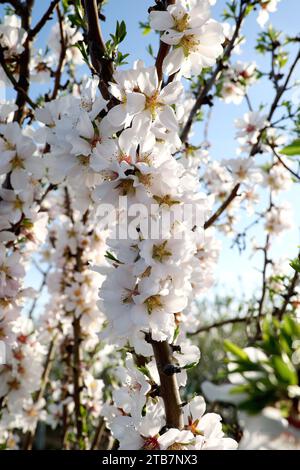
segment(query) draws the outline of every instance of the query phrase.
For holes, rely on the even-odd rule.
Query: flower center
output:
[[[154,310],[162,308],[163,304],[161,300],[161,296],[159,295],[155,295],[148,297],[144,302],[147,308],[149,314],[151,314]]]
[[[189,20],[190,22],[190,17],[188,13],[186,13],[180,18],[173,17],[175,24],[175,28],[178,32],[182,32],[186,30],[188,28]]]
[[[199,38],[198,38],[194,35],[185,35],[181,40],[179,44],[180,47],[182,47],[185,57],[188,57],[190,53],[196,51],[198,46],[199,46]]]
[[[157,89],[153,95],[144,97],[146,98],[145,110],[146,109],[148,109],[150,112],[153,118],[157,117],[156,116],[156,110],[160,105],[160,104],[158,100],[159,95],[159,91]]]
[[[247,133],[251,133],[255,131],[256,131],[256,127],[252,124],[250,124],[246,127],[246,131]]]
[[[160,448],[158,441],[156,437],[151,437],[147,439],[146,438],[144,444],[142,448],[144,450],[159,450]]]
[[[10,161],[12,169],[24,169],[24,160],[22,159],[17,155],[15,155],[15,157]]]
[[[153,259],[157,260],[157,261],[161,262],[166,258],[170,257],[172,254],[171,252],[167,250],[167,245],[168,241],[166,240],[162,243],[157,245],[153,245],[152,254]]]

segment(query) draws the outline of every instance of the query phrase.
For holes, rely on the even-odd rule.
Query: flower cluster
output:
[[[248,89],[256,80],[257,73],[256,72],[256,64],[253,62],[249,63],[245,63],[238,61],[237,63],[226,69],[224,71],[222,75],[222,81],[220,93],[221,98],[227,103],[240,104],[244,98],[245,94],[246,94]]]
[[[183,76],[188,77],[192,74],[199,74],[203,68],[212,66],[218,57],[222,52],[222,44],[224,40],[223,29],[222,25],[211,19],[210,6],[208,0],[202,0],[190,2],[178,0],[173,5],[169,5],[166,11],[150,11],[150,26],[154,29],[162,32],[161,39],[163,42],[173,47],[173,49],[166,57],[163,64],[163,68],[166,74],[171,75],[179,71]]]

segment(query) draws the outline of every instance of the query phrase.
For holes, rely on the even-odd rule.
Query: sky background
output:
[[[153,60],[146,50],[147,46],[151,43],[154,51],[157,51],[158,37],[154,32],[144,36],[138,26],[140,21],[147,21],[147,9],[154,4],[153,0],[109,0],[104,9],[106,20],[102,25],[103,32],[106,40],[110,32],[114,32],[116,21],[124,20],[127,25],[127,37],[119,49],[124,53],[129,53],[127,68],[131,66],[134,60],[141,59],[148,65],[153,65]],[[251,250],[247,249],[241,254],[237,248],[231,249],[232,239],[218,235],[223,244],[216,274],[217,279],[216,288],[212,290],[210,295],[217,293],[234,293],[239,295],[243,292],[246,296],[250,296],[259,284],[261,264],[262,260],[260,254],[249,260]],[[245,103],[238,106],[224,103],[217,99],[214,106],[209,128],[209,139],[212,145],[210,150],[211,156],[215,159],[233,158],[236,154],[234,119],[243,115],[248,110]],[[288,200],[293,204],[295,215],[295,227],[283,236],[277,239],[273,247],[273,252],[277,257],[292,258],[297,254],[297,247],[299,243],[299,234],[300,216],[298,207],[300,198],[299,185],[293,185],[297,187],[287,193],[283,193],[282,199]],[[289,35],[295,35],[299,32],[300,0],[281,0],[278,6],[278,12],[271,14],[271,22],[275,28],[280,30]],[[255,59],[260,69],[269,70],[268,58],[258,55],[254,49],[257,33],[261,30],[256,21],[257,12],[253,12],[247,19],[243,29],[246,40],[242,47],[243,54],[239,56],[235,55],[234,60],[250,61]],[[270,83],[264,80],[258,85],[254,85],[250,90],[249,95],[254,108],[258,108],[260,104],[266,104],[273,99],[274,91]],[[42,30],[36,48],[45,48],[50,30],[53,25],[53,20]],[[33,17],[34,24],[49,5],[49,0],[36,2]],[[217,0],[216,4],[212,9],[214,19],[220,20],[220,16],[225,7],[225,0]],[[37,287],[40,281],[40,277],[36,270],[31,270],[26,279],[27,284],[32,286]],[[203,141],[203,125],[198,125],[193,138],[194,144]],[[31,97],[35,99],[45,88],[34,83],[31,90]],[[260,241],[265,237],[263,230],[255,228],[252,232]],[[252,220],[243,215],[240,221],[241,227],[246,226]],[[299,67],[294,76],[300,78]],[[7,96],[11,98],[12,92],[7,90]],[[0,13],[3,14],[3,6],[0,6]],[[264,203],[264,194],[261,199]],[[81,73],[86,72],[83,68]]]

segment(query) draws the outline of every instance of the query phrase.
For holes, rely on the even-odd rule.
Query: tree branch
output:
[[[223,68],[224,61],[228,60],[234,47],[235,42],[238,37],[242,23],[247,11],[247,4],[242,0],[240,0],[240,7],[238,16],[236,20],[236,24],[235,29],[233,35],[228,44],[225,48],[223,55],[217,64],[209,79],[204,86],[199,88],[198,92],[198,96],[194,105],[190,112],[189,116],[182,130],[180,137],[182,142],[186,142],[189,133],[195,117],[201,107],[204,103],[208,93],[211,89],[214,84],[217,77]]]
[[[295,288],[299,279],[299,274],[296,270],[295,272],[288,287],[287,292],[284,296],[284,301],[281,308],[276,312],[277,317],[278,315],[279,320],[281,320],[286,311],[287,307],[290,303],[291,299],[295,294]]]
[[[255,317],[244,317],[242,318],[235,318],[222,320],[206,326],[201,327],[194,332],[190,333],[189,332],[189,336],[193,336],[203,332],[205,332],[209,331],[214,328],[217,328],[230,324],[249,322],[255,319]]]
[[[163,398],[166,415],[166,426],[170,428],[175,428],[182,429],[183,425],[183,420],[179,390],[177,382],[176,374],[168,372],[169,367],[172,366],[172,354],[171,349],[167,341],[159,342],[151,340],[150,341],[152,345],[160,379],[160,393],[162,398]]]
[[[114,71],[112,60],[105,57],[106,53],[106,48],[100,27],[97,0],[83,0],[83,3],[88,25],[87,37],[88,41],[89,52],[94,70],[98,75],[100,79],[99,87],[104,98],[109,100],[110,94],[108,90],[108,84],[112,79]]]
[[[216,220],[218,219],[231,203],[233,200],[237,195],[240,185],[240,183],[237,183],[227,198],[211,217],[206,221],[204,225],[204,229],[206,229],[213,225]]]
[[[16,102],[17,109],[14,116],[14,121],[21,123],[23,119],[25,106],[30,85],[29,80],[29,76],[30,72],[29,68],[31,52],[30,50],[31,46],[31,40],[28,35],[24,43],[24,50],[20,56],[19,59],[20,68],[19,73],[18,88]],[[28,33],[30,30],[31,16],[34,0],[27,0],[26,7],[21,14],[21,25],[24,30]]]
[[[51,16],[56,6],[59,2],[61,0],[52,0],[48,8],[44,14],[33,29],[30,30],[28,34],[31,40],[32,39],[40,32],[40,30],[43,28],[47,21],[51,19]]]
[[[33,400],[34,403],[36,403],[43,398],[49,378],[50,373],[54,359],[56,342],[55,336],[50,343],[45,363],[43,373],[41,379],[41,386],[38,392],[35,393]],[[24,445],[22,450],[31,450],[32,448],[35,436],[36,427],[34,431],[29,431],[26,433]]]
[[[57,96],[60,87],[60,83],[62,72],[64,62],[66,55],[66,43],[64,34],[63,23],[63,18],[59,7],[58,4],[56,8],[57,12],[58,19],[60,34],[60,41],[61,47],[58,65],[54,75],[55,76],[54,87],[52,95],[51,100],[54,100]]]
[[[16,92],[22,94],[26,102],[34,109],[36,109],[36,105],[30,98],[24,89],[20,86],[18,82],[15,78],[13,74],[9,69],[6,63],[4,55],[4,50],[1,45],[0,48],[0,63],[6,75],[12,84]]]
[[[171,47],[171,46],[167,44],[160,40],[160,44],[158,52],[156,59],[156,63],[155,64],[157,71],[159,82],[161,82],[163,77],[163,72],[162,70],[163,62],[169,51]],[[166,4],[169,5],[175,4],[176,0],[167,0]]]

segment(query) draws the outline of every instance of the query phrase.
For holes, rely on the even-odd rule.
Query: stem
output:
[[[66,43],[64,35],[63,24],[63,18],[59,7],[58,4],[56,8],[57,12],[58,19],[60,34],[60,41],[61,47],[58,66],[54,74],[55,78],[54,83],[54,87],[52,95],[51,100],[54,100],[57,96],[60,87],[60,83],[62,72],[64,62],[66,55]]]
[[[33,39],[40,31],[46,23],[47,21],[51,19],[51,16],[56,6],[59,2],[61,0],[52,0],[48,8],[44,14],[33,29],[30,30],[28,34],[31,39]]]
[[[106,48],[100,27],[97,0],[83,0],[83,4],[87,19],[88,27],[87,36],[90,56],[94,70],[99,76],[100,80],[99,87],[102,94],[105,99],[110,99],[110,94],[108,90],[108,84],[112,79],[114,71],[112,60],[105,57],[106,53]]]
[[[26,102],[26,95],[28,95],[29,87],[30,87],[29,76],[30,72],[29,68],[31,52],[31,39],[28,35],[24,44],[24,50],[19,59],[20,68],[19,72],[18,89],[16,101],[17,110],[15,112],[14,121],[21,123],[23,119],[24,115],[24,110]],[[26,7],[23,11],[21,15],[21,26],[26,32],[30,31],[31,16],[32,10],[34,4],[34,0],[27,0]]]
[[[167,368],[172,364],[172,351],[167,341],[159,342],[151,340],[152,345],[157,366],[160,378],[160,393],[164,402],[166,417],[166,427],[173,428],[183,429],[183,420],[179,390],[177,382],[176,374],[168,375],[166,373]]]
[[[74,343],[73,356],[73,375],[74,395],[75,415],[77,434],[77,438],[80,444],[82,440],[83,428],[81,409],[81,376],[80,372],[81,362],[81,356],[80,349],[81,335],[80,318],[75,318],[73,322]]]
[[[217,77],[223,68],[223,64],[225,60],[228,60],[234,47],[235,42],[238,37],[242,22],[246,14],[247,8],[246,4],[243,9],[242,5],[245,3],[241,0],[239,14],[236,20],[235,30],[232,37],[224,51],[222,58],[220,59],[211,75],[210,79],[206,83],[202,88],[200,87],[198,91],[198,96],[194,105],[184,126],[180,136],[182,143],[186,141],[195,117],[201,107],[204,103],[208,93],[211,89],[214,84]]]
[[[9,69],[6,63],[4,55],[4,50],[0,45],[0,63],[6,75],[12,84],[16,92],[19,93],[23,94],[25,101],[34,109],[36,109],[36,105],[30,98],[24,89],[20,86],[18,82],[15,78],[13,74]]]
[[[105,431],[106,427],[106,425],[104,419],[101,417],[98,425],[95,432],[93,440],[91,445],[90,450],[93,450],[98,449]]]
[[[233,200],[237,195],[240,186],[240,182],[236,184],[231,192],[224,202],[222,204],[210,218],[206,221],[204,225],[204,229],[206,229],[213,225],[216,220],[218,219],[231,203]]]
[[[167,44],[160,40],[160,44],[157,56],[155,65],[157,70],[158,78],[159,82],[161,82],[163,77],[163,72],[162,70],[163,62],[169,51],[171,47],[171,46]],[[170,5],[175,4],[176,0],[168,0],[166,5]]]
[[[210,331],[213,328],[218,328],[228,324],[232,324],[239,323],[249,322],[255,319],[255,317],[244,317],[242,318],[235,318],[222,320],[218,322],[213,323],[213,324],[201,327],[194,332],[190,333],[189,332],[189,336],[193,336],[198,334],[204,332]]]
[[[55,336],[50,343],[47,356],[44,367],[44,370],[41,379],[41,386],[39,390],[35,395],[33,400],[35,404],[36,403],[43,398],[49,378],[50,373],[54,359],[56,340]],[[24,446],[22,450],[31,450],[33,445],[34,441],[37,425],[33,431],[29,431],[26,433]]]
[[[292,278],[286,294],[284,296],[284,301],[282,306],[279,311],[276,312],[277,316],[278,316],[279,320],[281,320],[286,311],[288,305],[289,305],[291,297],[295,296],[295,288],[297,284],[299,278],[299,274],[296,270]]]

